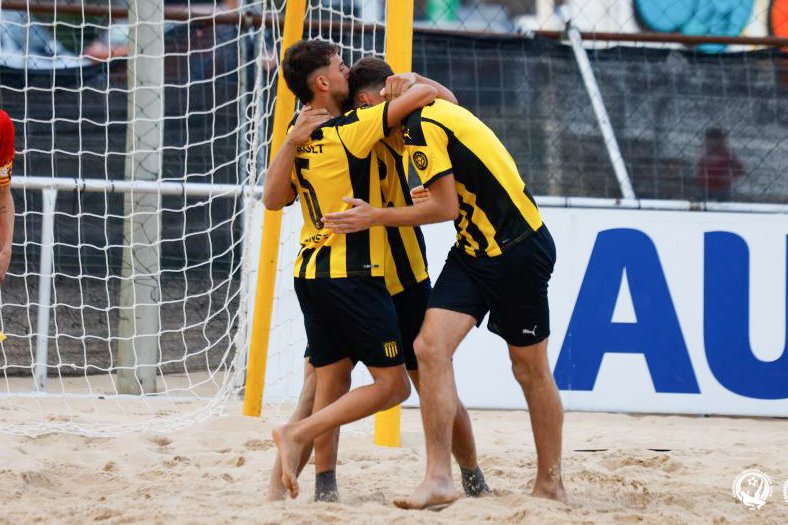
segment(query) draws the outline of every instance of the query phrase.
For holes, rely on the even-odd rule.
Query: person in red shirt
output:
[[[743,175],[743,167],[733,152],[728,149],[727,138],[724,131],[716,127],[707,129],[705,139],[705,149],[698,163],[697,179],[699,187],[701,200],[731,200],[731,192],[733,181]]]
[[[13,199],[10,189],[11,173],[15,152],[14,144],[15,140],[14,126],[8,114],[0,109],[0,284],[5,278],[11,256],[14,225],[14,215],[15,211]]]

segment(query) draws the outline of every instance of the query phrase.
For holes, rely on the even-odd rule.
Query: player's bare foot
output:
[[[277,457],[271,474],[268,493],[268,501],[280,501],[285,499],[286,495],[286,491],[282,483],[282,476],[281,461],[278,455]]]
[[[566,493],[563,487],[558,487],[551,490],[539,489],[535,488],[532,493],[532,496],[537,497],[554,500],[568,505],[568,498]]]
[[[532,491],[532,496],[542,498],[554,500],[568,505],[568,498],[562,482],[560,474],[555,474],[551,472],[551,477],[547,480],[537,480]]]
[[[439,510],[452,503],[458,499],[459,495],[454,487],[453,481],[450,479],[441,481],[428,479],[423,481],[421,485],[415,490],[411,496],[404,498],[398,498],[393,501],[394,505],[403,509],[412,509],[416,510],[425,509],[430,509]]]
[[[282,483],[280,474],[277,484],[272,480],[271,486],[269,488],[268,501],[281,501],[285,499],[286,495],[286,491]]]
[[[273,429],[272,436],[278,448],[282,463],[282,485],[289,494],[291,498],[297,498],[299,490],[297,480],[299,461],[305,443],[300,443],[293,434],[291,425],[284,424]]]

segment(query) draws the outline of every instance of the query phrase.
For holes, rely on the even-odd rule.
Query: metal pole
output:
[[[621,152],[597,83],[586,51],[582,44],[581,33],[571,24],[571,13],[567,5],[560,8],[560,14],[566,25],[567,33],[587,91],[589,95],[610,159],[624,199],[636,199]]]
[[[143,394],[156,392],[156,378],[159,349],[160,316],[159,307],[161,293],[159,280],[160,270],[159,248],[161,233],[160,215],[161,194],[136,194],[132,193],[125,194],[124,205],[125,215],[121,291],[121,309],[118,326],[119,335],[117,389],[121,394]],[[162,0],[131,0],[129,4],[132,52],[128,67],[129,96],[128,101],[128,114],[130,118],[127,134],[126,180],[156,181],[160,176],[162,165],[162,149],[164,126],[164,15]]]
[[[49,339],[49,323],[51,304],[51,295],[54,270],[53,266],[54,244],[54,215],[56,210],[57,190],[45,188],[42,192],[42,208],[41,251],[38,290],[38,307],[36,341],[36,356],[34,370],[34,389],[38,392],[44,392],[46,388]]]
[[[243,25],[239,25],[239,98],[241,102],[238,107],[241,131],[239,135],[242,149],[238,171],[244,174],[245,184],[254,186],[257,180],[256,176],[260,171],[251,167],[258,167],[257,156],[261,123],[259,107],[263,81],[263,73],[261,65],[265,27],[255,28],[249,25],[243,34]],[[242,247],[241,254],[241,274],[239,296],[243,299],[239,303],[237,315],[237,329],[234,344],[236,350],[233,365],[234,380],[233,389],[242,396],[245,378],[245,366],[248,356],[248,349],[250,326],[248,315],[249,303],[242,298],[248,297],[251,254],[248,232],[251,213],[255,200],[254,195],[250,192],[241,195],[241,215],[240,219]],[[239,2],[242,9],[246,4],[246,0]],[[251,109],[252,113],[251,119],[248,113]]]

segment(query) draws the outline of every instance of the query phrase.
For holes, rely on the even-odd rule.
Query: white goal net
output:
[[[17,133],[13,188],[17,215],[11,268],[0,290],[0,328],[6,339],[0,343],[0,431],[29,434],[60,431],[102,435],[138,430],[168,431],[223,411],[227,401],[243,391],[259,245],[260,187],[269,151],[285,1],[205,2],[176,5],[160,0],[70,1],[48,4],[0,3],[0,106],[12,117]],[[300,315],[293,298],[291,273],[301,215],[295,210],[287,212],[281,243],[276,303],[269,354],[270,400],[290,400],[300,387],[305,340]],[[363,26],[381,18],[384,8],[380,1],[308,1],[304,36],[328,38],[341,45],[348,64],[363,55],[382,51],[382,25],[366,31]]]

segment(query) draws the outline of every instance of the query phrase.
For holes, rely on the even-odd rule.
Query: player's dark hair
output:
[[[285,52],[282,63],[283,76],[288,87],[303,104],[308,104],[314,98],[314,94],[309,85],[309,76],[317,70],[330,65],[331,56],[339,53],[338,46],[330,42],[319,40],[301,40],[288,48]]]
[[[390,66],[384,60],[374,57],[365,57],[354,63],[350,70],[350,74],[348,82],[349,86],[349,100],[353,101],[359,92],[370,88],[381,89],[385,84],[386,78],[394,74]]]

